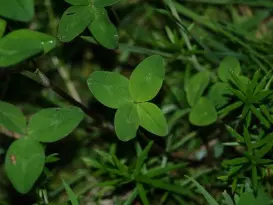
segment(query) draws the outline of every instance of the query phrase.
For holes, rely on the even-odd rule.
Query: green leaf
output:
[[[103,169],[103,165],[101,165],[99,161],[96,160],[89,157],[83,157],[82,160],[84,163],[88,168],[90,167],[92,168]]]
[[[254,193],[248,192],[243,193],[240,197],[240,200],[238,204],[239,205],[257,205],[256,200],[253,194]]]
[[[155,104],[147,102],[143,103],[136,104],[138,105],[138,112],[140,120],[140,124],[143,128],[152,133],[159,136],[166,136],[168,133],[168,127],[165,116],[164,116],[162,112]]]
[[[7,25],[6,21],[0,18],[0,40],[1,38],[2,37],[4,33],[6,28],[6,23]]]
[[[30,191],[36,181],[41,174],[43,170],[45,162],[45,156],[43,148],[41,144],[26,137],[22,137],[14,142],[12,144],[9,148],[6,155],[5,164],[5,168],[7,175],[11,182],[18,192],[24,194]]]
[[[130,196],[129,195],[124,203],[124,205],[129,205],[133,204],[134,201],[137,196],[138,193],[137,188],[134,188],[131,193]]]
[[[119,139],[126,142],[134,138],[138,129],[139,125],[139,118],[138,114],[137,107],[134,103],[127,103],[121,106],[120,106],[116,112],[114,122],[115,127],[115,131]]]
[[[246,93],[247,89],[251,82],[249,79],[249,78],[246,77],[241,75],[237,75],[236,73],[231,73],[231,77],[232,77],[230,80],[232,83],[233,84],[241,91],[244,93]]]
[[[118,35],[117,30],[113,24],[110,20],[107,13],[106,9],[102,8],[94,8],[95,17],[88,27],[95,39],[103,46],[109,49],[114,49],[117,47],[118,43]]]
[[[216,108],[220,108],[227,104],[229,100],[228,96],[226,95],[232,95],[232,93],[228,88],[226,83],[218,82],[217,81],[210,89],[208,95],[208,97],[213,103]]]
[[[169,171],[173,171],[173,170],[182,168],[186,167],[187,164],[183,163],[185,164],[180,163],[182,164],[167,164],[166,167],[161,167],[161,166],[149,169],[146,173],[145,176],[149,177],[150,178],[157,177],[161,175],[168,174]]]
[[[222,164],[224,165],[222,166],[232,166],[245,164],[249,162],[249,159],[245,157],[239,157],[229,160],[224,160]]]
[[[209,83],[209,73],[207,72],[200,72],[191,77],[185,89],[188,102],[191,107],[192,107],[197,103],[207,87]]]
[[[232,137],[236,138],[236,140],[240,142],[244,142],[245,141],[243,137],[244,136],[242,136],[231,127],[228,125],[226,125],[226,128],[229,133]]]
[[[146,192],[142,184],[141,183],[137,183],[137,186],[136,186],[141,200],[143,205],[148,205],[150,204],[146,194]]]
[[[26,120],[23,114],[19,108],[13,105],[6,102],[0,101],[0,124],[10,131],[16,132],[22,134],[26,133],[25,132],[26,126]]]
[[[148,101],[154,98],[158,93],[163,83],[164,77],[165,75],[164,60],[161,56],[157,55],[153,55],[145,59],[137,66],[133,72],[130,77],[129,89],[131,94],[133,98],[136,102],[143,102]]]
[[[212,102],[206,98],[205,97],[201,97],[199,101],[195,104],[190,113],[189,118],[190,122],[194,125],[199,126],[205,126],[209,125],[213,123],[217,120],[217,112]]]
[[[150,141],[148,144],[140,154],[137,159],[133,175],[135,177],[139,176],[141,173],[141,168],[142,168],[144,163],[148,156],[148,154],[153,144],[153,141]]]
[[[79,203],[76,195],[70,187],[65,181],[66,180],[62,179],[62,182],[67,193],[70,201],[72,205],[79,205]]]
[[[61,159],[58,157],[58,153],[55,153],[51,154],[47,156],[46,157],[45,161],[46,165],[48,163],[53,163],[58,161]]]
[[[101,71],[97,71],[92,73],[91,73],[89,77],[88,78],[87,83],[90,90],[97,100],[104,105],[111,108],[118,108],[122,105],[126,103],[134,101],[131,98],[129,91],[129,80],[125,77],[115,72]]]
[[[266,192],[264,190],[261,186],[258,191],[256,200],[256,204],[269,205],[271,204],[271,199],[268,193],[264,193]]]
[[[234,205],[234,203],[230,195],[225,191],[224,190],[223,195],[225,203],[225,205]]]
[[[220,117],[221,118],[225,116],[231,112],[232,111],[238,108],[243,105],[243,102],[242,101],[239,101],[235,102],[222,109],[218,112],[218,114]]]
[[[0,40],[0,67],[5,67],[13,65],[42,52],[46,53],[53,49],[56,45],[56,39],[49,35],[42,33],[25,29],[20,29],[8,34],[1,39]]]
[[[164,190],[175,193],[183,195],[188,197],[192,196],[192,192],[187,188],[189,187],[183,187],[177,184],[164,182],[164,180],[160,179],[151,179],[145,176],[140,176],[142,177],[137,177],[137,181],[141,182],[139,183],[147,184],[155,188],[161,189]]]
[[[103,7],[110,6],[118,2],[119,1],[121,0],[93,0],[93,5],[96,7]]]
[[[240,63],[235,57],[231,56],[227,56],[222,60],[218,69],[218,75],[221,80],[225,82],[226,82],[231,79],[230,71],[231,72],[233,72],[235,74],[239,74],[241,70]]]
[[[44,109],[33,115],[29,122],[28,131],[28,136],[32,139],[42,142],[53,142],[61,139],[65,137],[69,134],[76,128],[83,118],[84,116],[83,112],[79,108],[75,107],[68,107],[66,108],[52,108]]]
[[[83,32],[94,18],[94,15],[95,11],[92,7],[88,6],[71,6],[64,12],[60,20],[58,30],[58,38],[63,42],[68,42],[72,40]]]
[[[56,38],[47,34],[39,32],[26,29],[19,29],[21,30],[17,30],[9,34],[8,34],[10,38],[15,39],[28,39],[33,40],[33,43],[39,42],[39,43],[42,47],[44,53],[47,53],[53,49],[56,45]]]
[[[90,5],[90,0],[65,0],[66,2],[72,5],[79,6],[85,6]]]
[[[27,22],[29,21],[33,18],[34,14],[34,0],[1,0],[0,3],[0,16],[2,16],[13,20]]]
[[[209,203],[207,204],[214,205],[219,205],[217,201],[205,190],[203,186],[198,183],[194,178],[186,176],[186,177],[190,179],[198,189],[203,195],[207,201]]]

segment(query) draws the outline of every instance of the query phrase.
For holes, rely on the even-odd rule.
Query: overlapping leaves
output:
[[[240,76],[240,72],[241,70],[239,61],[236,58],[228,56],[222,60],[218,69],[217,72],[219,79],[224,82],[216,82],[209,88],[207,96],[204,96],[206,90],[210,82],[210,75],[207,71],[200,72],[192,76],[189,80],[185,87],[186,96],[189,104],[192,108],[189,117],[190,122],[195,125],[200,126],[206,126],[214,123],[217,119],[219,112],[222,117],[223,112],[230,112],[230,108],[220,110],[217,114],[217,109],[220,109],[227,105],[231,96],[235,94],[229,89],[229,83],[233,78],[234,75],[236,78],[241,80],[241,88],[246,90],[247,86],[247,80],[244,76]],[[237,104],[233,102],[232,106],[235,106],[234,109],[236,108]]]
[[[5,167],[8,177],[19,193],[27,193],[34,185],[44,168],[45,160],[45,154],[42,146],[39,142],[54,142],[63,138],[72,132],[78,125],[83,118],[83,113],[78,107],[52,108],[44,109],[33,115],[28,126],[25,118],[21,111],[15,106],[5,102],[0,101],[0,125],[11,131],[18,133],[22,135],[19,139],[14,141],[9,148],[6,155],[5,163]]]
[[[117,136],[120,140],[127,141],[135,137],[138,127],[140,126],[152,133],[161,136],[165,136],[168,132],[167,122],[163,114],[155,104],[147,102],[157,95],[163,83],[165,72],[163,58],[157,55],[154,55],[147,58],[140,63],[133,72],[129,80],[117,73],[113,72],[97,71],[92,73],[87,80],[88,87],[97,100],[108,107],[117,109],[114,122]]]
[[[103,7],[109,6],[119,1],[120,0],[108,0],[92,1],[82,0],[78,1],[74,0],[66,0],[71,6],[63,14],[61,18],[59,23],[58,34],[59,39],[63,42],[68,42],[72,40],[83,32],[87,28],[89,29],[95,39],[103,46],[109,49],[113,49],[117,47],[118,43],[118,36],[117,31],[115,27],[109,18],[106,9]]]

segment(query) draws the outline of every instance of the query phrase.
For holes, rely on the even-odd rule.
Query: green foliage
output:
[[[24,134],[26,130],[26,120],[23,114],[19,108],[13,105],[6,102],[0,101],[0,125],[1,125],[7,128],[8,130],[16,132],[22,134]]]
[[[31,117],[28,127],[28,134],[29,138],[42,142],[54,142],[59,140],[65,137],[73,131],[78,125],[82,120],[84,116],[83,112],[77,107],[69,107],[65,108],[52,108],[44,109],[38,112]]]
[[[190,177],[188,177],[194,184],[206,199],[208,203],[208,204],[213,205],[219,205],[215,199],[205,190],[203,186],[198,183],[194,178]]]
[[[222,60],[218,69],[218,73],[219,77],[222,81],[226,82],[231,79],[230,71],[237,75],[240,74],[241,69],[239,61],[234,57],[230,56],[228,56]]]
[[[30,191],[36,181],[44,169],[44,166],[46,159],[43,147],[38,141],[43,142],[53,142],[61,139],[73,131],[78,125],[83,118],[83,113],[78,107],[56,108],[50,108],[42,110],[33,115],[26,130],[26,120],[21,111],[15,106],[5,102],[0,101],[0,106],[1,110],[0,121],[1,125],[11,131],[17,132],[21,134],[26,134],[26,136],[14,141],[7,151],[5,162],[5,169],[8,177],[17,191],[24,194]],[[51,162],[48,158],[46,162]]]
[[[159,136],[166,136],[168,133],[168,126],[165,118],[163,114],[159,108],[154,104],[153,103],[145,102],[146,103],[141,103],[137,104],[137,107],[140,120],[140,125],[148,131]]]
[[[0,16],[1,16],[14,20],[26,22],[30,21],[33,18],[34,14],[34,0],[11,0],[9,1],[1,1],[0,4]]]
[[[147,58],[140,63],[133,72],[130,77],[129,89],[131,94],[133,98],[136,102],[144,102],[148,101],[152,99],[157,95],[159,91],[162,86],[165,74],[164,61],[162,57],[157,55],[155,55]]]
[[[25,29],[21,29],[10,33],[0,39],[0,68],[10,66],[21,62],[42,52],[47,53],[55,47],[56,43],[56,39],[49,35],[42,33]]]
[[[94,6],[97,7],[103,7],[110,6],[120,1],[121,0],[94,0],[93,3]]]
[[[72,5],[82,6],[87,5],[89,5],[89,2],[91,1],[87,0],[65,0],[66,2]]]
[[[70,187],[65,181],[66,180],[62,179],[62,182],[69,197],[69,201],[70,200],[72,205],[79,205],[79,203],[77,197],[73,191]]]
[[[91,7],[87,5],[88,6],[72,6],[67,9],[63,14],[60,20],[58,30],[58,38],[63,42],[68,42],[72,40],[76,37],[81,34],[94,18],[94,9]]]
[[[5,31],[6,27],[6,21],[0,18],[0,39],[2,37]]]
[[[113,49],[117,47],[118,43],[118,35],[117,31],[115,27],[110,20],[108,16],[107,12],[105,8],[94,8],[94,19],[90,24],[88,27],[95,39],[103,46],[109,49]]]
[[[200,72],[191,77],[187,85],[185,90],[187,95],[187,99],[190,106],[193,107],[199,100],[203,94],[209,83],[209,73],[205,72]]]
[[[0,169],[0,204],[18,203],[16,191],[20,193],[20,203],[25,204],[31,199],[34,205],[69,203],[74,205],[85,204],[152,204],[196,204],[229,205],[272,204],[272,188],[271,183],[273,164],[272,156],[273,140],[272,41],[273,32],[270,12],[273,4],[265,1],[252,2],[248,1],[187,0],[183,3],[177,0],[147,1],[142,2],[113,0],[70,0],[56,1],[10,0],[0,2],[0,159],[4,163]],[[63,199],[64,191],[69,196]]]
[[[90,90],[97,100],[103,104],[108,107],[117,109],[118,108],[122,105],[126,103],[131,102],[133,101],[130,95],[128,87],[129,85],[129,80],[123,76],[119,74],[114,72],[101,71],[97,71],[92,73],[91,73],[89,77],[88,78],[87,83]]]
[[[9,148],[6,155],[5,164],[5,168],[7,175],[12,183],[16,190],[23,194],[28,193],[42,172],[44,168],[45,160],[45,156],[43,148],[40,143],[39,143],[27,137],[23,137],[13,142]]]
[[[117,111],[116,112],[114,121],[115,129],[116,132],[119,139],[123,141],[128,141],[135,137],[136,135],[136,133],[140,124],[140,121],[137,107],[138,106],[133,103],[126,103],[119,107]]]
[[[119,139],[123,141],[129,141],[135,137],[139,125],[151,133],[161,136],[166,136],[168,133],[168,126],[165,117],[160,109],[154,104],[146,101],[150,100],[156,96],[160,89],[163,83],[165,70],[164,67],[164,62],[161,56],[155,55],[145,59],[136,67],[129,80],[125,77],[115,72],[101,71],[97,71],[90,74],[87,81],[88,87],[97,100],[106,106],[117,109],[114,121],[116,133]]]
[[[67,0],[68,3],[73,5],[67,9],[63,14],[61,19],[59,23],[58,32],[58,38],[63,42],[69,42],[78,36],[88,27],[88,28],[94,37],[97,41],[99,43],[103,46],[109,49],[113,49],[117,47],[118,43],[118,35],[117,30],[114,25],[110,20],[106,11],[105,6],[109,6],[119,1],[119,0],[88,1],[84,0],[77,1],[75,0]]]
[[[209,125],[213,123],[217,120],[217,112],[212,102],[208,99],[204,97],[201,97],[197,103],[194,106],[189,116],[189,119],[192,124],[199,126],[205,126]]]
[[[232,95],[232,92],[228,89],[228,85],[226,83],[218,82],[211,86],[208,94],[208,98],[212,101],[216,109],[222,108],[224,106],[229,102],[229,95]]]

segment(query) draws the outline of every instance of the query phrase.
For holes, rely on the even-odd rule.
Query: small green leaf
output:
[[[241,91],[244,93],[246,93],[247,89],[251,82],[249,79],[250,78],[244,77],[246,76],[239,75],[235,73],[231,73],[231,78],[230,80],[232,83],[233,84]]]
[[[5,164],[5,168],[7,175],[11,182],[18,192],[24,194],[30,191],[36,181],[42,172],[44,167],[45,161],[45,156],[43,148],[41,144],[26,137],[22,137],[14,142],[12,144],[9,148],[6,155]]]
[[[185,89],[188,102],[191,107],[192,107],[197,103],[207,87],[209,83],[209,73],[207,72],[200,72],[191,77]]]
[[[130,79],[129,88],[131,94],[134,100],[138,102],[143,102],[148,101],[152,99],[156,96],[160,89],[163,83],[164,77],[165,75],[164,60],[161,56],[157,55],[153,55],[143,60],[135,69],[131,75]]]
[[[141,174],[141,170],[143,166],[145,161],[148,157],[148,154],[153,144],[153,141],[150,141],[148,144],[140,154],[137,159],[135,167],[133,174],[134,177],[136,177],[140,175]]]
[[[83,32],[94,18],[94,15],[95,11],[92,7],[88,6],[71,6],[64,12],[59,23],[58,32],[58,38],[63,42],[68,42],[72,40]]]
[[[223,195],[225,203],[225,205],[234,205],[234,203],[230,195],[225,191],[224,190]]]
[[[79,205],[79,203],[76,195],[70,187],[65,181],[66,180],[62,179],[62,182],[67,193],[69,198],[69,202],[70,201],[72,205]]]
[[[241,165],[249,162],[249,159],[245,157],[239,157],[229,160],[224,160],[222,164],[224,165],[222,166],[230,166]]]
[[[0,67],[5,67],[13,65],[42,52],[46,53],[55,47],[56,43],[56,39],[49,35],[42,33],[25,29],[20,29],[8,34],[1,39],[0,40]]]
[[[79,6],[85,6],[90,5],[90,2],[92,1],[88,0],[65,0],[66,2],[72,5]]]
[[[47,156],[46,157],[45,163],[47,164],[48,163],[53,163],[58,161],[61,159],[58,157],[58,153],[55,153],[51,154]]]
[[[222,60],[218,69],[218,75],[221,80],[225,82],[226,82],[231,79],[231,77],[230,72],[234,72],[234,74],[239,74],[241,70],[240,63],[235,57],[231,56],[227,56]]]
[[[100,162],[96,160],[91,158],[92,157],[83,157],[82,160],[84,163],[88,168],[90,167],[92,168],[103,169],[103,164],[102,166]]]
[[[187,164],[186,163],[182,164],[183,163],[179,164],[167,164],[166,167],[162,167],[160,166],[149,169],[146,173],[145,176],[150,177],[148,178],[158,177],[162,175],[166,175],[169,171],[171,171],[182,168],[185,168]]]
[[[97,100],[101,103],[108,107],[113,108],[117,108],[126,103],[134,101],[131,98],[129,91],[129,80],[125,77],[115,72],[101,71],[97,71],[92,73],[91,73],[89,77],[88,78],[87,83],[90,90]]]
[[[0,16],[2,16],[13,20],[27,22],[29,21],[33,18],[34,14],[34,0],[1,0],[0,3]]]
[[[128,141],[134,138],[136,135],[137,130],[139,126],[139,118],[138,114],[137,107],[134,103],[127,103],[121,106],[120,106],[116,112],[114,121],[116,134],[117,134],[118,138],[123,141]]]
[[[5,31],[6,27],[6,21],[0,18],[0,40],[3,35]]]
[[[10,131],[13,131],[18,133],[23,134],[25,133],[26,125],[26,120],[23,114],[18,107],[15,106],[6,102],[0,101],[0,124]]]
[[[134,188],[130,195],[129,195],[124,203],[124,205],[130,205],[134,203],[134,201],[136,198],[138,194],[137,188]]]
[[[194,106],[189,116],[189,119],[192,124],[198,126],[205,126],[209,125],[213,123],[217,120],[217,112],[212,102],[206,98],[205,97],[201,97],[199,101]]]
[[[88,27],[95,39],[103,46],[109,49],[113,49],[117,47],[118,43],[118,35],[117,30],[113,24],[110,20],[107,13],[106,9],[102,8],[94,8],[95,14],[95,18],[90,24]]]
[[[238,108],[243,105],[243,102],[242,101],[238,101],[236,102],[235,102],[225,107],[218,112],[218,114],[220,117],[221,118],[225,116],[234,110]]]
[[[141,183],[137,183],[137,186],[136,186],[141,200],[143,205],[148,205],[150,204],[148,199],[147,196],[146,192],[142,184]]]
[[[229,133],[232,137],[236,138],[236,140],[240,142],[244,142],[244,140],[243,136],[242,136],[231,127],[228,125],[226,125],[226,128]]]
[[[232,95],[232,93],[228,88],[226,83],[218,82],[217,81],[210,89],[208,95],[208,97],[213,103],[216,108],[220,108],[227,104],[229,100],[228,96],[226,95]]]
[[[193,195],[191,191],[191,190],[188,189],[188,187],[184,187],[180,185],[174,183],[170,183],[163,181],[165,180],[159,179],[151,179],[145,176],[136,177],[138,178],[136,179],[141,183],[149,185],[152,187],[164,190],[166,191],[175,193],[189,197]]]
[[[165,116],[164,116],[162,112],[155,104],[147,102],[143,103],[136,104],[138,105],[138,112],[140,120],[140,124],[143,128],[152,133],[159,136],[166,136],[168,133],[168,127]]]
[[[243,193],[240,197],[240,200],[238,204],[239,205],[257,205],[256,202],[256,200],[253,194],[254,193],[248,192]]]
[[[75,107],[68,107],[66,108],[52,108],[44,109],[33,115],[29,122],[28,131],[28,136],[32,139],[42,142],[53,142],[61,139],[65,137],[69,134],[76,128],[83,118],[84,116],[83,112],[79,108]]]
[[[202,194],[205,198],[207,200],[208,204],[213,205],[219,205],[217,201],[206,191],[204,187],[197,182],[194,178],[186,176],[188,177],[186,178],[189,178],[194,184]]]
[[[121,0],[93,0],[93,5],[96,7],[103,7],[110,6],[118,2],[119,1]]]

